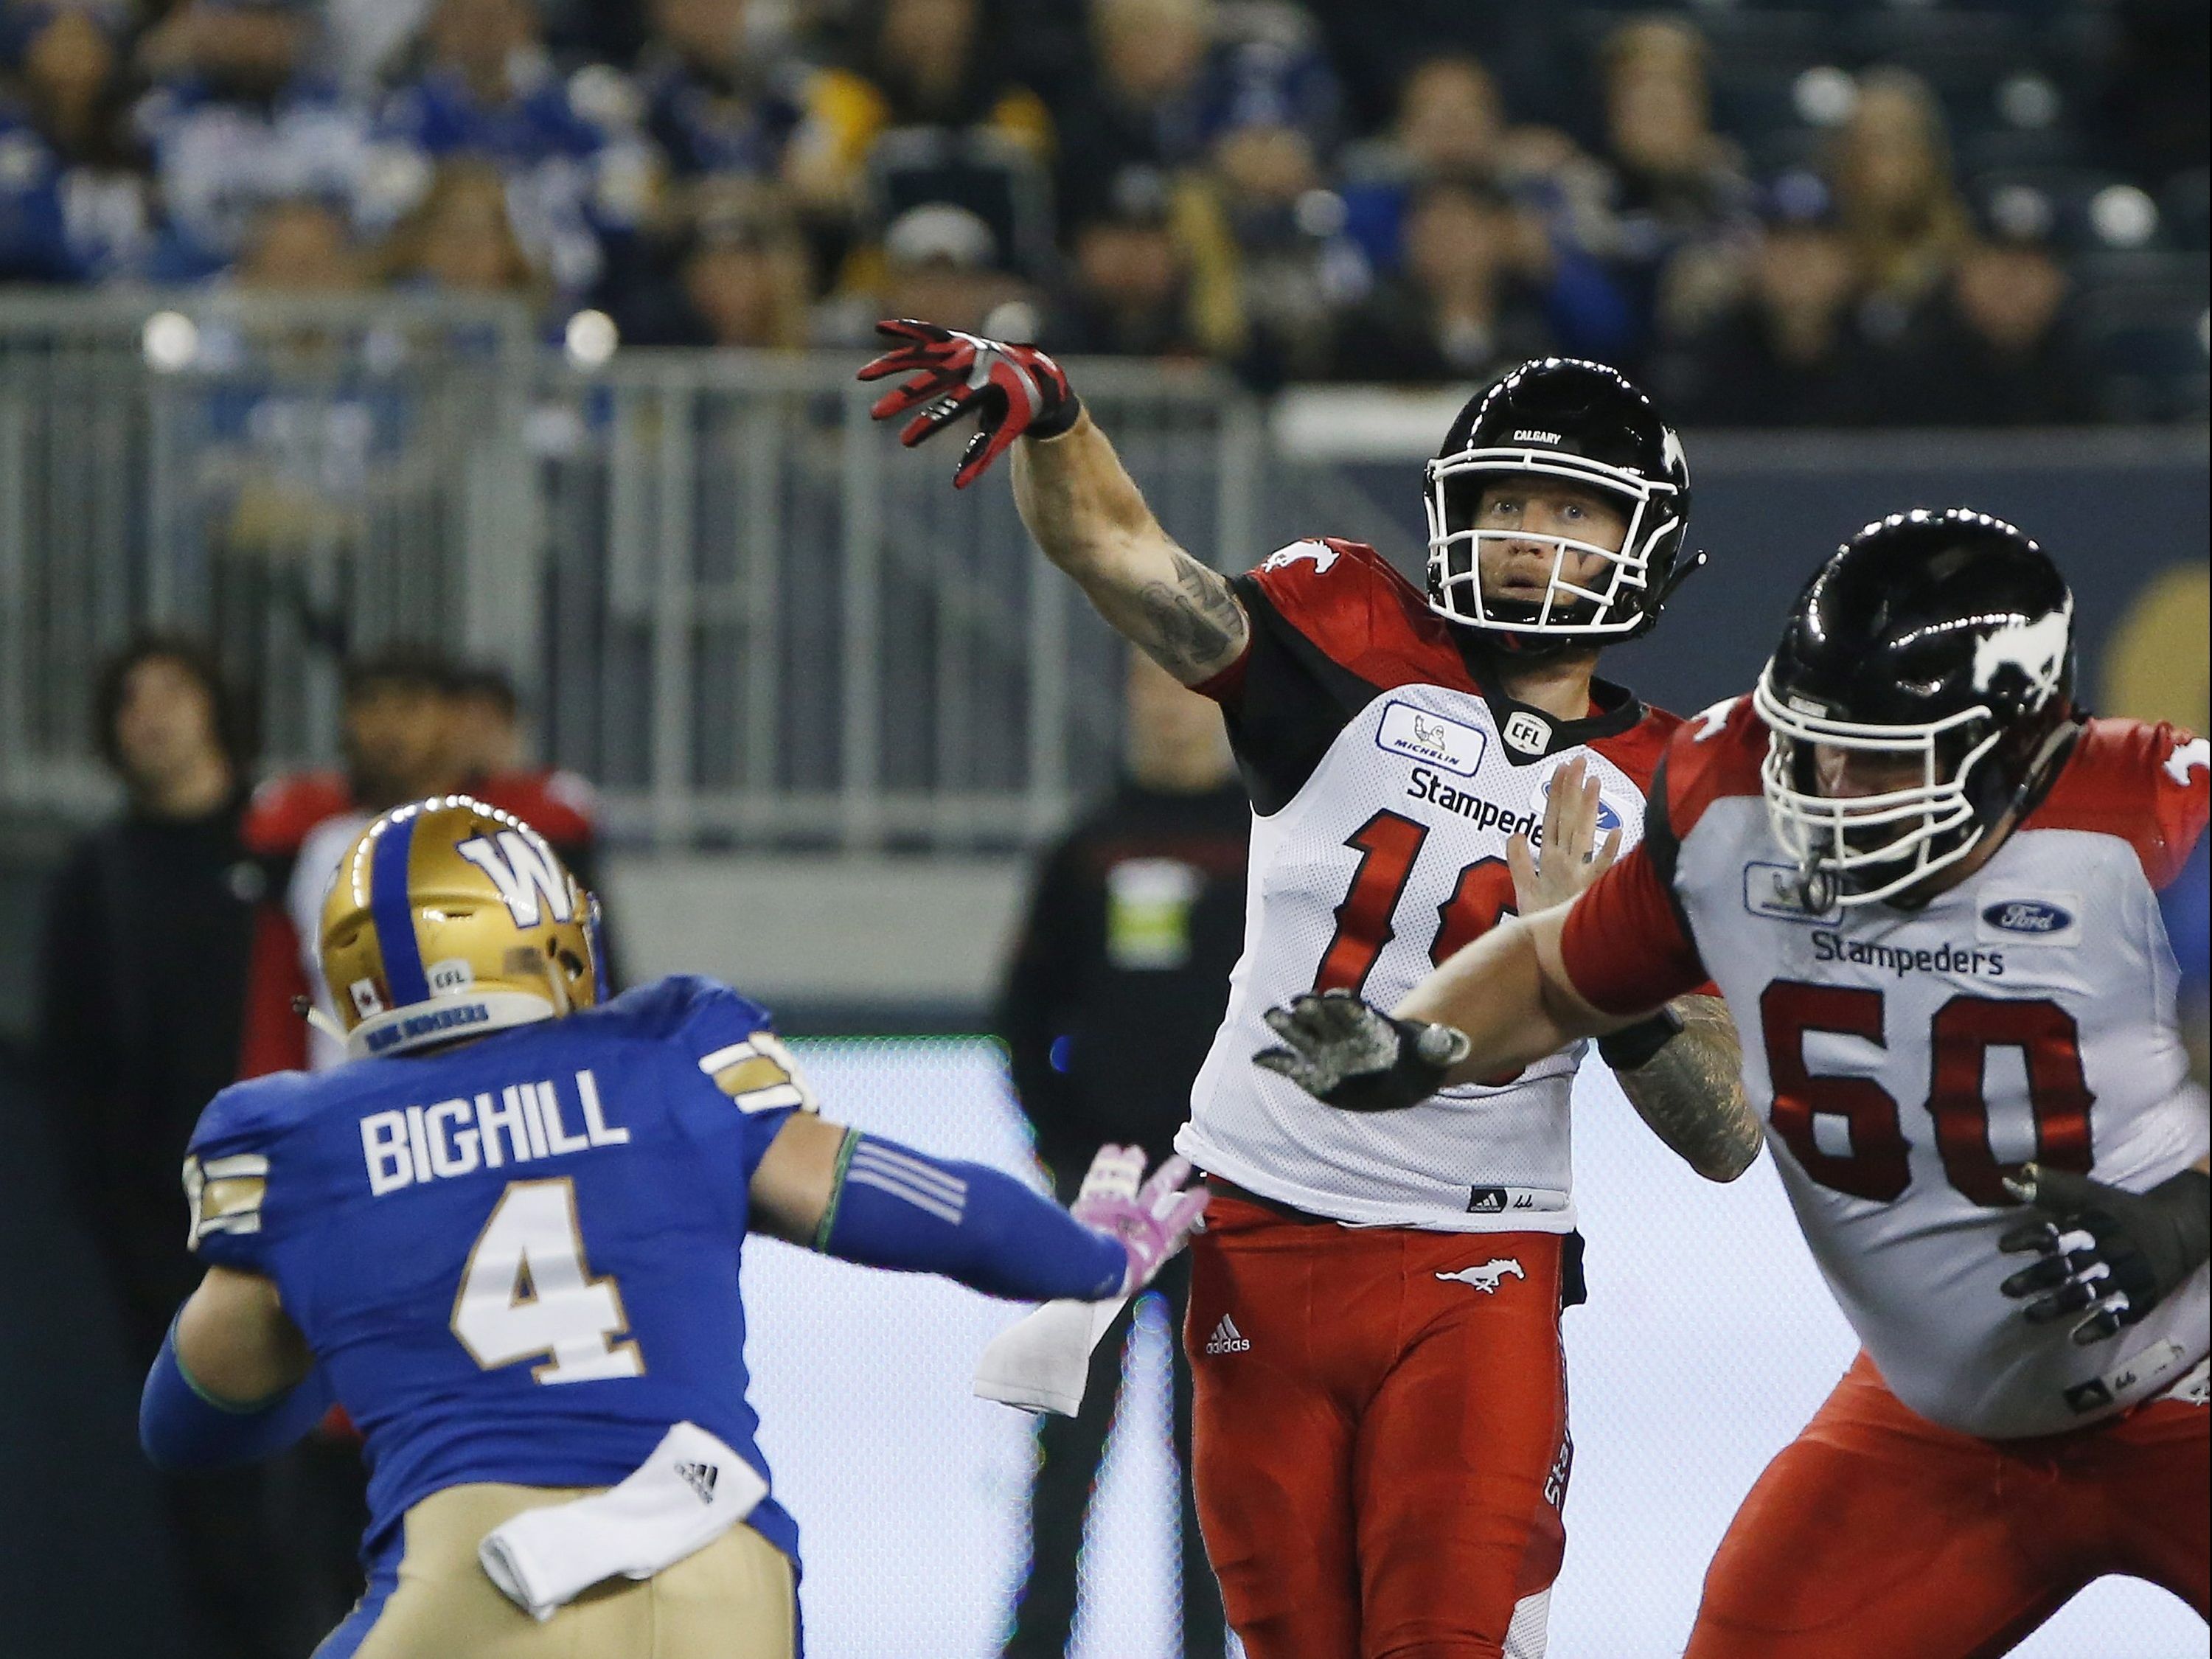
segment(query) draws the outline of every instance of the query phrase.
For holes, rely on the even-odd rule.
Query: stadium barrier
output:
[[[791,850],[1006,850],[1036,841],[1109,775],[1119,716],[1119,650],[1072,587],[1030,547],[1003,482],[951,490],[955,445],[905,453],[871,422],[854,356],[582,350],[544,343],[516,307],[418,296],[283,300],[214,291],[0,299],[0,810],[86,814],[108,798],[88,732],[90,680],[100,656],[143,625],[204,633],[258,685],[270,763],[328,763],[336,754],[337,663],[344,652],[407,639],[505,665],[524,690],[545,756],[598,781],[617,837],[650,848],[774,847]],[[1654,645],[1632,647],[1617,670],[1657,702],[1692,709],[1748,684],[1802,574],[1858,523],[1898,507],[1962,501],[2008,514],[2043,537],[2078,578],[2083,632],[2093,647],[2162,572],[2201,562],[2207,528],[2203,428],[2022,434],[1692,434],[1696,543],[1715,554]],[[1282,542],[1319,532],[1371,539],[1416,571],[1423,538],[1419,467],[1459,397],[1304,387],[1267,405],[1206,366],[1084,361],[1071,373],[1171,533],[1220,568],[1243,568]]]

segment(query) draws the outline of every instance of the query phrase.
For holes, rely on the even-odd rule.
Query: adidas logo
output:
[[[694,1462],[679,1462],[676,1466],[676,1471],[703,1504],[711,1505],[719,1473],[719,1468],[714,1464]]]
[[[1207,1354],[1217,1355],[1249,1351],[1251,1346],[1249,1340],[1243,1336],[1229,1316],[1224,1315],[1207,1339],[1205,1346]]]

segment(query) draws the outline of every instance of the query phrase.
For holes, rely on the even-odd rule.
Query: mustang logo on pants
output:
[[[1434,1275],[1437,1279],[1462,1282],[1487,1294],[1495,1294],[1506,1275],[1525,1279],[1526,1275],[1519,1261],[1510,1258],[1494,1258],[1488,1262],[1451,1273],[1438,1273]]]

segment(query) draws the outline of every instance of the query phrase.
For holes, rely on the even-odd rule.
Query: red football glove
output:
[[[902,445],[912,447],[971,410],[980,414],[979,428],[967,446],[954,478],[955,488],[963,488],[988,468],[1018,436],[1049,438],[1071,429],[1080,414],[1080,404],[1054,360],[1032,345],[1004,343],[915,319],[878,322],[878,333],[901,344],[869,362],[857,375],[864,382],[912,372],[915,378],[877,400],[870,410],[874,419],[889,419],[927,404],[901,432]]]

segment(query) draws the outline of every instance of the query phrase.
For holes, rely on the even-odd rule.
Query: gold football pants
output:
[[[592,1488],[558,1489],[484,1483],[448,1487],[416,1504],[407,1513],[398,1583],[365,1630],[353,1619],[319,1650],[318,1659],[793,1659],[796,1643],[795,1585],[789,1559],[748,1525],[739,1523],[696,1553],[647,1580],[616,1578],[592,1587],[542,1624],[507,1598],[478,1564],[477,1544],[489,1531],[520,1512],[591,1494]]]

